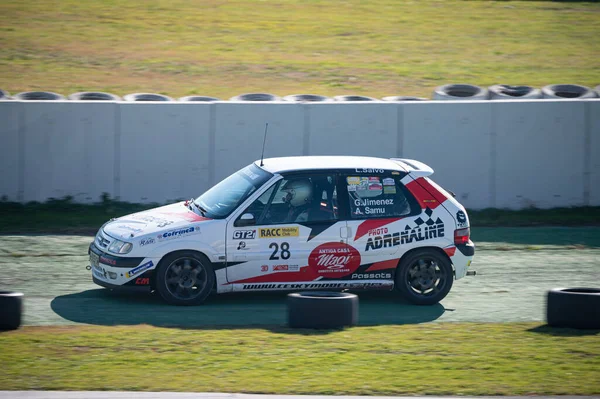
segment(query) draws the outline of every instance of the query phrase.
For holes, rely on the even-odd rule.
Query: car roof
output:
[[[389,159],[373,157],[357,156],[297,156],[291,157],[268,158],[263,160],[263,167],[260,160],[255,161],[256,165],[271,173],[280,173],[294,171],[310,170],[333,169],[380,169],[405,172],[410,173],[414,175],[425,176],[432,174],[433,170],[426,165],[418,161],[395,158]]]

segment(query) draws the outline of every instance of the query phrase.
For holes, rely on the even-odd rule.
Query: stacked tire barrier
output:
[[[343,95],[341,96],[337,96],[333,97],[334,102],[335,101],[342,102],[353,102],[362,101],[360,102],[369,101],[378,101],[374,98],[366,96],[354,95]]]
[[[554,85],[549,85],[542,88],[543,98],[551,98],[555,99],[560,98],[580,99],[589,98],[595,98],[597,97],[596,93],[589,88],[584,86],[577,85],[571,84],[558,84]]]
[[[489,94],[488,90],[478,86],[466,84],[448,84],[436,88],[433,93],[433,100],[443,101],[472,100],[485,100],[489,99]]]
[[[161,102],[174,101],[171,97],[159,94],[151,93],[131,93],[133,94],[128,94],[123,97],[123,101],[140,102]]]
[[[542,93],[540,89],[537,89],[530,86],[519,86],[505,85],[493,85],[488,88],[490,95],[490,100],[502,100],[525,99],[537,99],[542,98]]]

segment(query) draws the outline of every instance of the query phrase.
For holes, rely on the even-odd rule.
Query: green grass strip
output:
[[[449,323],[363,327],[332,331],[295,330],[279,327],[268,329],[226,329],[206,330],[158,328],[145,325],[123,327],[74,326],[68,327],[28,327],[0,334],[0,390],[112,390],[224,392],[298,394],[405,395],[409,394],[446,395],[590,395],[600,394],[600,331],[555,329],[535,323],[494,324]]]

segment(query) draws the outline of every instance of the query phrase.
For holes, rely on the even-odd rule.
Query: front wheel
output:
[[[447,295],[451,288],[454,280],[452,267],[450,261],[443,255],[433,250],[417,250],[411,253],[402,260],[397,268],[395,280],[396,288],[405,299],[414,304],[419,305],[432,305],[438,303]]]
[[[156,283],[157,291],[167,303],[175,305],[196,305],[202,303],[210,293],[214,284],[215,278],[213,270],[211,265],[207,258],[198,253],[190,251],[184,251],[171,254],[162,259],[157,269],[156,278]]]

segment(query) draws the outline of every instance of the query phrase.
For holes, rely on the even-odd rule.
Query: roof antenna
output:
[[[264,151],[266,139],[268,126],[268,122],[267,121],[265,128],[263,143],[262,151],[261,156],[261,161],[260,165],[261,167],[264,166],[263,160],[264,156]]]

